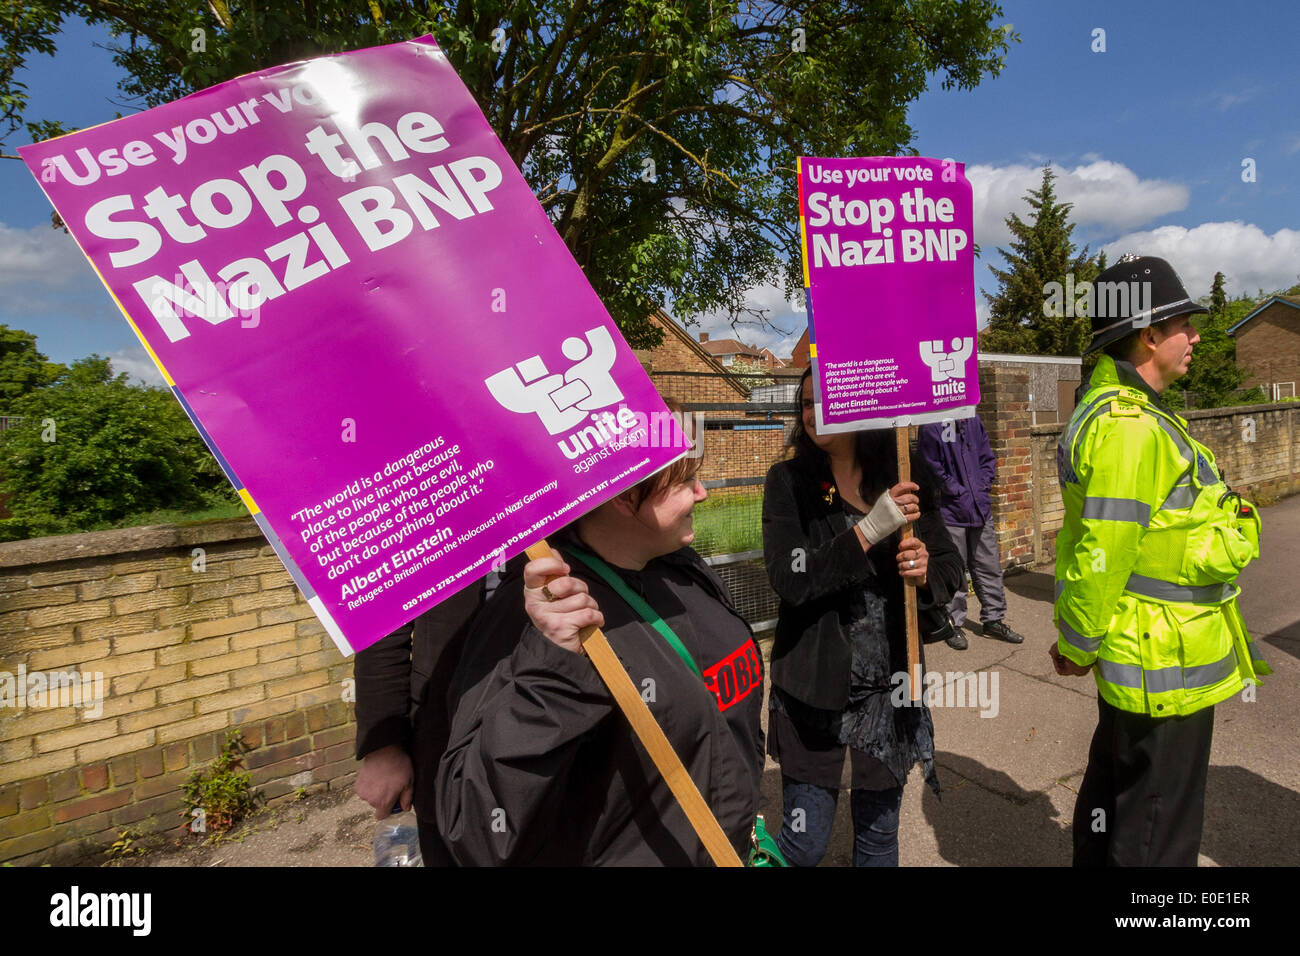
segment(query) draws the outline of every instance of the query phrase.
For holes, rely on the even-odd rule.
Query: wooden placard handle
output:
[[[915,702],[921,699],[922,683],[916,589],[905,582],[904,589],[908,668],[911,701]],[[896,427],[896,446],[900,482],[910,481],[910,427],[905,425]],[[901,536],[905,538],[913,534],[913,526],[911,522],[906,522],[903,527]]]
[[[634,733],[665,780],[716,866],[739,867],[743,864],[700,792],[599,628],[591,626],[578,632],[583,648],[629,723]],[[529,559],[559,557],[543,539],[525,550]]]

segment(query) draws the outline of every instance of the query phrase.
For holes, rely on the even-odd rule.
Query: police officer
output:
[[[1075,865],[1197,865],[1215,705],[1270,672],[1247,633],[1236,603],[1238,572],[1258,554],[1259,519],[1253,507],[1224,485],[1210,451],[1189,436],[1186,422],[1161,402],[1160,393],[1187,371],[1198,335],[1189,318],[1208,310],[1192,301],[1170,264],[1159,258],[1126,256],[1097,278],[1091,308],[1093,336],[1086,353],[1104,351],[1058,445],[1058,470],[1065,507],[1065,521],[1057,539],[1055,620],[1059,642],[1050,650],[1058,675],[1095,674],[1100,715],[1073,818]]]

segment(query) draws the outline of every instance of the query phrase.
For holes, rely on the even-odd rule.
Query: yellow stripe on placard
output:
[[[809,352],[810,358],[816,358],[817,356],[816,342],[809,342]]]
[[[251,515],[257,515],[260,511],[253,498],[245,488],[239,488],[238,493]]]
[[[810,288],[810,275],[808,258],[805,214],[801,201],[799,215],[801,254],[805,289]],[[797,170],[800,197],[802,200],[802,157],[797,157]]]

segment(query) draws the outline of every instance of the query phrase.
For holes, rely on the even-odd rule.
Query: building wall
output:
[[[1033,564],[1036,533],[1029,409],[1029,373],[1021,366],[980,363],[979,374],[981,401],[976,410],[988,433],[992,450],[997,460],[997,474],[992,491],[992,508],[1003,568]]]
[[[149,832],[180,831],[186,824],[181,784],[215,757],[229,729],[241,731],[253,784],[271,801],[290,797],[300,786],[310,793],[350,785],[358,766],[352,758],[355,732],[349,694],[352,666],[329,640],[250,518],[184,527],[138,528],[0,544],[0,679],[50,672],[88,674],[102,680],[102,700],[93,706],[36,706],[11,693],[0,708],[0,860],[29,864],[69,862],[115,840],[126,825]]]
[[[1237,345],[1237,364],[1248,373],[1244,386],[1269,385],[1279,382],[1295,382],[1300,395],[1300,310],[1282,303],[1275,303],[1239,331],[1235,337]]]

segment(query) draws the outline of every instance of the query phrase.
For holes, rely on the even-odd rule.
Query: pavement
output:
[[[1071,854],[1070,821],[1096,719],[1095,680],[1056,676],[1047,652],[1056,637],[1052,623],[1053,573],[1046,567],[1006,575],[1007,621],[1026,638],[1018,647],[968,632],[969,650],[956,651],[941,643],[926,648],[928,670],[949,675],[944,690],[956,704],[957,674],[975,673],[986,689],[985,706],[933,706],[941,797],[934,796],[915,769],[904,791],[900,823],[900,863],[905,866],[1068,866]],[[1249,702],[1236,697],[1218,705],[1206,796],[1201,866],[1300,866],[1300,717],[1296,689],[1300,679],[1300,591],[1295,571],[1300,567],[1300,495],[1263,509],[1262,555],[1241,575],[1241,607],[1249,629],[1274,670]],[[348,791],[323,794],[272,811],[240,837],[219,847],[148,855],[137,866],[371,866],[372,810]],[[825,866],[850,866],[852,833],[847,799],[841,799]],[[763,779],[762,809],[770,823],[780,825],[780,772],[770,760]],[[978,602],[971,597],[970,619],[978,621]]]

